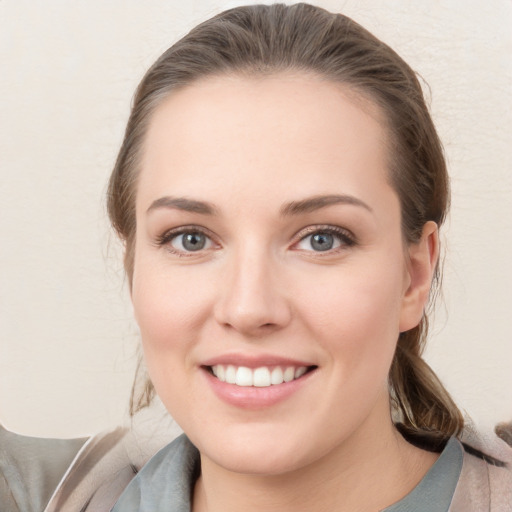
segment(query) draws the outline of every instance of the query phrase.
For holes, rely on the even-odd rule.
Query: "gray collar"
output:
[[[382,512],[410,512],[416,510],[420,510],[423,512],[448,512],[460,475],[462,469],[463,457],[463,448],[458,439],[451,437],[438,459],[419,483],[411,492],[395,504],[383,510]]]
[[[194,483],[199,474],[199,453],[185,435],[181,435],[155,455],[142,469],[127,487],[112,510],[112,512],[190,512],[191,498]],[[410,493],[397,503],[381,512],[410,512],[415,509],[424,512],[448,512],[462,467],[463,455],[462,445],[455,438],[451,438],[436,462],[421,481]]]
[[[153,456],[126,488],[115,505],[111,512],[140,512],[144,511],[159,512],[190,512],[191,506],[191,496],[193,485],[199,474],[199,453],[186,436],[183,434]]]

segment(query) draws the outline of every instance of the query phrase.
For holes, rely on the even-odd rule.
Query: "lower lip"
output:
[[[206,369],[202,368],[203,373],[214,392],[220,399],[229,404],[244,409],[260,409],[270,407],[285,400],[300,390],[307,382],[314,373],[316,373],[316,369],[310,371],[299,378],[292,381],[266,387],[243,386],[239,386],[220,381]]]

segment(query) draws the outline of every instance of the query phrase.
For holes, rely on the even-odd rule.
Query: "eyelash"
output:
[[[306,252],[311,252],[318,256],[322,256],[322,254],[329,255],[344,249],[352,247],[356,245],[357,241],[354,235],[346,229],[330,225],[316,225],[305,228],[297,234],[298,241],[293,244],[294,246],[299,244],[307,238],[317,234],[326,234],[333,235],[340,243],[340,247],[327,250],[325,252],[312,250]]]
[[[192,256],[196,253],[193,251],[180,251],[172,247],[171,243],[173,240],[181,235],[195,233],[203,235],[207,238],[214,244],[215,244],[214,238],[210,232],[201,227],[193,225],[189,225],[169,230],[158,236],[156,240],[155,245],[159,247],[166,247],[168,251],[180,257],[187,257]],[[201,253],[202,251],[198,249],[197,253]]]
[[[292,247],[297,245],[309,237],[316,234],[326,234],[333,235],[340,243],[340,247],[324,251],[326,255],[348,248],[355,246],[357,241],[353,234],[348,230],[335,226],[328,225],[322,226],[309,226],[302,230],[293,238],[299,239],[291,245]],[[209,239],[214,244],[216,243],[211,233],[203,228],[195,225],[190,225],[169,230],[158,236],[155,243],[156,246],[161,247],[167,246],[167,249],[172,253],[180,257],[186,257],[194,255],[194,251],[183,251],[177,250],[171,246],[171,242],[180,235],[195,233],[203,235]],[[308,251],[304,250],[304,252],[311,252],[321,256],[323,251]],[[203,251],[198,249],[197,254]]]

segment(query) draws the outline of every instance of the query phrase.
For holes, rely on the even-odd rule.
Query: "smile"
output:
[[[205,362],[200,366],[211,390],[224,402],[239,409],[252,410],[260,410],[274,406],[298,393],[307,386],[318,372],[319,366],[309,364],[305,361],[295,361],[290,359],[268,355],[253,357],[237,354],[227,354]]]
[[[268,367],[264,366],[253,369],[244,366],[226,365],[218,364],[210,367],[211,371],[216,378],[222,382],[243,387],[268,387],[283,384],[298,379],[308,372],[311,367],[303,366],[293,366],[279,367],[281,366]]]

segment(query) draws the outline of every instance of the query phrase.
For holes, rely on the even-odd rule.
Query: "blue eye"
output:
[[[156,244],[159,247],[166,247],[172,253],[183,256],[201,252],[212,248],[216,245],[209,236],[199,228],[192,226],[188,227],[183,227],[172,229],[157,237]]]
[[[171,246],[178,251],[183,252],[194,252],[209,248],[211,245],[211,240],[204,234],[200,232],[194,231],[184,232],[174,235],[170,241]]]
[[[344,246],[349,247],[355,244],[353,237],[340,228],[328,227],[330,228],[317,229],[302,237],[296,245],[296,248],[303,251],[324,252],[332,251]]]
[[[326,251],[332,249],[334,246],[336,241],[334,237],[331,233],[318,233],[310,236],[310,244],[313,249],[317,251]]]

